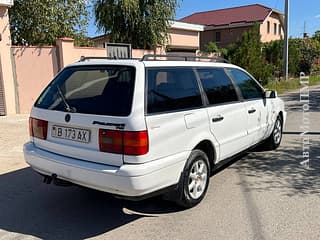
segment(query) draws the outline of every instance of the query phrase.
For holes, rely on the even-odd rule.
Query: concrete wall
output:
[[[214,41],[215,43],[216,37],[216,32],[220,32],[220,37],[221,41],[216,43],[218,46],[224,48],[228,46],[229,44],[234,43],[241,37],[244,32],[249,30],[253,27],[249,26],[246,26],[242,27],[237,27],[224,29],[206,30],[205,31],[200,33],[200,49],[203,50],[205,49],[205,45],[209,43],[210,41]]]
[[[195,49],[195,50],[199,49],[200,35],[201,34],[197,31],[191,30],[187,30],[171,28],[168,33],[168,40],[167,47],[172,48],[182,49],[183,51],[184,47],[187,50],[191,49]],[[105,43],[109,42],[109,38],[106,36],[102,36],[104,37],[100,37],[92,39],[93,42],[96,47],[102,47]],[[141,52],[145,52],[148,54],[154,52],[151,50],[142,50],[144,51],[140,51]],[[159,48],[156,52],[163,52],[164,50]],[[134,52],[140,52],[136,51]]]
[[[195,31],[184,30],[176,29],[170,29],[169,32],[169,41],[168,45],[172,46],[176,46],[180,48],[187,47],[192,47],[196,49],[200,48],[199,47],[199,32]]]
[[[268,16],[265,20],[260,26],[261,41],[264,42],[269,42],[275,40],[279,40],[284,38],[284,33],[283,26],[281,26],[280,16],[277,14],[272,13],[269,17]],[[270,25],[270,31],[268,34],[268,21]],[[276,34],[274,34],[274,23],[276,26]],[[279,27],[280,25],[281,27],[281,33],[279,35]]]
[[[86,47],[75,47],[73,39],[67,38],[57,39],[57,46],[37,47],[26,47],[12,46],[12,54],[14,61],[13,67],[15,72],[17,103],[18,113],[29,113],[33,104],[43,90],[58,72],[62,68],[70,64],[80,60],[81,56],[88,56],[105,57],[107,56],[107,52],[105,48]],[[162,48],[158,48],[156,51],[139,49],[133,49],[132,52],[134,58],[140,58],[146,54],[166,54]]]
[[[144,56],[144,55],[151,54],[166,54],[165,50],[163,48],[159,47],[154,51],[154,50],[137,49],[132,49],[132,57],[135,58],[140,58]]]
[[[44,89],[57,73],[58,71],[57,51],[56,47],[52,46],[46,47],[12,47],[12,52],[15,62],[15,69],[17,86],[19,113],[29,113],[32,105],[38,97],[40,92]]]
[[[8,114],[12,114],[16,113],[16,91],[14,82],[12,66],[11,51],[11,42],[10,31],[8,11],[7,7],[0,6],[0,32],[1,36],[0,47],[0,61],[1,67],[0,78],[3,82],[4,93],[5,97],[6,113]]]
[[[210,30],[206,30],[200,33],[200,50],[204,50],[205,46],[208,42],[216,40],[216,32],[220,32],[221,41],[216,43],[220,47],[227,47],[229,44],[234,43],[241,37],[244,32],[250,30],[252,26],[242,26],[230,28],[225,28]],[[273,13],[265,19],[265,21],[260,24],[260,33],[262,42],[269,42],[275,40],[283,39],[284,35],[284,31],[281,23],[279,14]],[[274,35],[274,24],[276,24],[277,31]],[[267,31],[268,21],[270,25],[270,32]],[[281,26],[281,34],[279,34],[279,26]]]
[[[59,52],[58,53],[59,58],[60,68],[64,67],[79,60],[80,60],[81,56],[107,57],[107,53],[105,48],[87,47],[75,47],[74,44],[74,40],[70,38],[62,38],[57,40],[56,44]]]

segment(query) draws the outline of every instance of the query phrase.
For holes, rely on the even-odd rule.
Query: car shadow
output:
[[[42,183],[42,177],[29,168],[19,170],[1,175],[0,176],[0,228],[6,231],[35,236],[42,239],[81,239],[93,237],[102,234],[129,223],[144,217],[157,217],[156,214],[175,212],[182,210],[169,202],[162,201],[158,198],[153,198],[138,202],[132,202],[121,199],[117,199],[106,193],[76,186],[68,187],[59,187],[52,185],[47,185]]]
[[[286,104],[285,105],[286,111],[291,112],[302,112],[303,110],[303,104],[308,103],[309,111],[312,112],[319,112],[320,110],[319,101],[320,103],[320,90],[316,89],[312,89],[308,98],[303,98],[302,96],[302,100],[309,100],[309,102],[300,102],[300,94],[289,94],[291,93],[284,94],[280,96],[282,100],[284,100]]]
[[[157,217],[162,214],[173,213],[185,210],[170,202],[163,201],[160,197],[156,197],[137,202],[114,198],[110,194],[76,186],[68,187],[59,187],[42,183],[42,177],[29,168],[27,168],[0,175],[0,229],[21,234],[30,235],[43,239],[83,239],[100,235],[142,218]],[[286,146],[280,148],[275,151],[253,151],[242,155],[226,163],[214,171],[212,175],[216,175],[226,168],[234,169],[244,178],[237,184],[245,186],[246,191],[279,191],[284,195],[288,196],[320,194],[320,141],[316,139],[311,140],[310,159],[310,167],[308,168],[301,164],[301,147],[297,147],[300,140],[289,135],[285,135]]]
[[[230,167],[236,170],[241,175],[251,180],[246,182],[248,191],[254,190],[257,191],[278,191],[283,195],[291,197],[292,196],[306,196],[312,194],[320,194],[320,141],[318,137],[310,140],[309,158],[304,158],[303,155],[303,151],[301,137],[297,136],[293,137],[291,136],[284,136],[285,140],[289,145],[284,147],[280,146],[277,150],[273,151],[264,152],[260,150],[251,152],[235,164]],[[238,182],[239,185],[244,184],[243,182]]]

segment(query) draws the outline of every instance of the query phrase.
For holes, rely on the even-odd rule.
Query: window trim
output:
[[[278,35],[281,36],[282,32],[282,28],[281,24],[278,24]]]
[[[270,21],[267,21],[267,34],[270,34]]]
[[[260,100],[264,99],[262,95],[262,97],[246,99],[243,96],[240,88],[236,82],[236,81],[230,72],[230,70],[239,70],[239,71],[244,73],[250,77],[251,79],[255,81],[260,88],[261,88],[262,92],[265,92],[265,89],[263,87],[251,74],[244,70],[240,68],[237,68],[227,67],[225,68],[228,73],[229,75],[230,73],[230,77],[234,82],[238,90],[242,100],[242,102],[246,102]]]
[[[216,31],[215,34],[215,42],[217,43],[221,43],[221,31]],[[218,41],[217,36],[219,36],[219,40]]]
[[[44,93],[49,88],[53,85],[54,81],[62,75],[65,70],[72,69],[90,68],[107,67],[127,67],[132,68],[134,72],[134,76],[133,91],[131,104],[129,114],[124,116],[116,116],[104,114],[98,116],[103,116],[122,117],[128,117],[132,115],[133,113],[133,104],[134,106],[136,88],[137,84],[136,85],[137,77],[137,68],[135,65],[125,64],[92,64],[88,65],[73,65],[62,68],[57,74],[50,82],[42,91],[39,95],[38,97],[33,104],[32,107],[42,109],[36,105]],[[78,113],[81,114],[88,115],[92,115],[94,114],[88,113]]]
[[[180,66],[176,67],[170,66],[156,66],[154,67],[145,67],[145,75],[144,100],[144,112],[145,116],[149,116],[161,114],[165,114],[179,112],[194,110],[204,108],[207,106],[205,95],[203,95],[203,90],[202,85],[199,85],[199,80],[197,74],[193,71],[195,71],[195,67],[191,66]],[[188,108],[183,109],[171,110],[159,112],[152,113],[148,113],[148,70],[153,69],[186,69],[184,68],[189,68],[194,72],[198,88],[199,88],[200,95],[202,104],[201,106]]]
[[[235,83],[232,78],[230,78],[229,74],[226,72],[225,67],[195,67],[195,69],[197,72],[198,77],[199,75],[197,70],[200,69],[220,69],[225,72],[227,76],[230,80],[235,90],[238,100],[229,102],[217,103],[210,103],[210,102],[206,93],[202,85],[202,83],[200,77],[199,78],[199,82],[201,85],[202,90],[203,88],[203,93],[206,100],[206,106],[209,107],[216,106],[227,105],[242,102],[241,97],[243,97],[239,95],[237,89],[235,85]]]

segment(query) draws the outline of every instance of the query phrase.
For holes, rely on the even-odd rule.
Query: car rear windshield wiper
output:
[[[76,112],[76,108],[75,107],[71,107],[68,103],[66,99],[59,86],[56,86],[59,94],[62,100],[62,101],[64,104],[66,111],[74,113]]]

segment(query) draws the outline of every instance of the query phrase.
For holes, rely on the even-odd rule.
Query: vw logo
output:
[[[68,122],[72,119],[71,118],[70,114],[66,114],[65,117],[65,121]]]

